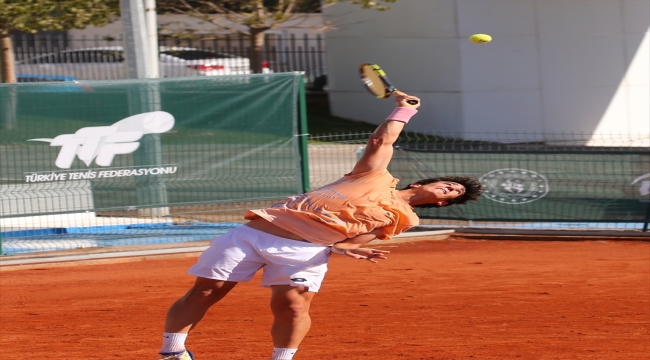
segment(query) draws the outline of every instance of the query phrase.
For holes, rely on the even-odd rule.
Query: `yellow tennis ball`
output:
[[[488,43],[488,42],[492,41],[492,37],[490,35],[484,34],[474,34],[469,37],[469,40],[475,43],[480,44]]]

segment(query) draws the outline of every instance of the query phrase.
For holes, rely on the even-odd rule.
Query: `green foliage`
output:
[[[35,32],[45,30],[53,30],[60,31],[73,28],[83,28],[89,25],[102,26],[108,24],[114,16],[119,14],[119,0],[0,0],[0,30],[15,30],[27,32]]]
[[[35,32],[45,30],[51,30],[60,31],[73,28],[83,28],[89,25],[100,26],[108,24],[114,17],[119,15],[119,0],[0,0],[0,30],[15,30],[27,32]],[[268,28],[285,21],[294,13],[305,12],[316,12],[321,10],[321,0],[158,0],[157,5],[159,13],[180,13],[208,19],[210,14],[220,14],[225,15],[232,21],[252,27]],[[365,9],[386,10],[390,7],[385,5],[399,0],[323,0],[326,5],[348,2],[360,6]]]

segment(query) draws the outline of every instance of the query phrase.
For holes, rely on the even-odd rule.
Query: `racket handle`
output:
[[[418,101],[416,100],[407,100],[407,103],[413,105],[417,105],[418,103]]]

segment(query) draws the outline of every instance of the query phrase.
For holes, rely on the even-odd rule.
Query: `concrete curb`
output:
[[[586,241],[609,240],[650,241],[650,233],[638,231],[602,231],[574,230],[527,230],[505,229],[501,230],[489,229],[455,229],[454,237],[461,237],[467,239],[496,240],[544,241]]]
[[[0,258],[0,272],[31,269],[37,268],[102,264],[108,264],[151,260],[155,259],[170,258],[196,257],[209,246],[207,244],[202,246],[190,246],[158,248],[136,249],[121,251],[116,247],[115,251],[95,252],[89,252],[82,254],[70,254],[70,250],[62,254],[53,254],[49,256],[41,254],[37,254],[30,256],[23,255],[19,258]],[[371,246],[385,245],[421,241],[445,240],[453,234],[455,230],[439,230],[435,231],[425,231],[400,234],[387,241],[377,240],[370,242]]]

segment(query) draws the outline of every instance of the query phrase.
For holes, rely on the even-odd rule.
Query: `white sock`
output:
[[[297,348],[293,349],[285,348],[274,348],[274,350],[270,360],[291,360],[298,349]]]
[[[160,353],[170,353],[179,352],[185,350],[185,342],[188,334],[184,333],[163,333],[163,343],[161,348]]]

